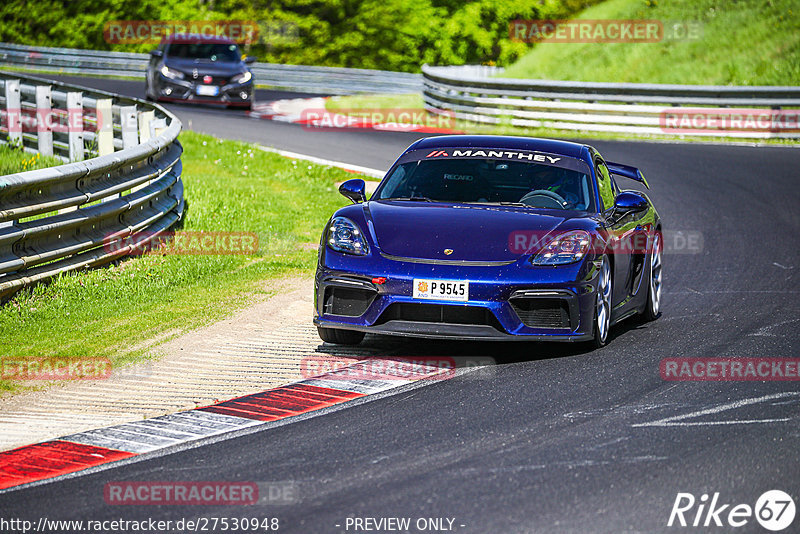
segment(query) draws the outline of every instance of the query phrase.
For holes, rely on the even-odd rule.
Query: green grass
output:
[[[147,349],[134,347],[165,333],[185,331],[220,320],[246,305],[252,296],[265,293],[265,280],[294,275],[307,276],[313,272],[320,233],[329,215],[346,202],[336,191],[335,183],[353,177],[350,173],[261,151],[249,144],[222,140],[191,132],[183,132],[183,176],[187,206],[182,231],[220,231],[257,232],[260,252],[251,256],[167,255],[152,254],[131,258],[110,267],[66,275],[19,293],[0,308],[0,358],[24,359],[42,357],[107,357],[117,366],[141,358]],[[16,391],[27,386],[24,382],[0,381],[0,391]]]
[[[702,38],[695,40],[667,40],[656,43],[540,43],[503,73],[501,77],[582,81],[731,85],[800,85],[800,5],[797,0],[609,0],[584,11],[576,18],[589,19],[655,19],[663,21],[692,21],[702,23]]]
[[[326,109],[333,111],[368,109],[424,109],[421,94],[379,94],[373,95],[337,96],[329,98],[326,102]]]
[[[4,144],[0,144],[0,176],[58,165],[65,163],[57,158],[24,152],[18,148]]]

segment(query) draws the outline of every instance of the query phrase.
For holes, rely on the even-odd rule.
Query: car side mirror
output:
[[[158,49],[150,51],[150,56],[158,58],[163,57],[163,51]]]
[[[244,58],[244,63],[247,64],[252,64],[256,62],[257,60],[257,58],[252,56],[248,56]]]
[[[644,196],[636,192],[630,191],[623,191],[616,196],[614,204],[614,212],[618,215],[624,215],[630,213],[636,213],[646,211],[649,207],[649,202]]]
[[[354,203],[366,202],[365,185],[364,179],[352,179],[346,181],[340,185],[339,192]]]

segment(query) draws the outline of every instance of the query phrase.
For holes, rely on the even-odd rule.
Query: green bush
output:
[[[0,7],[0,41],[33,45],[143,52],[153,48],[152,44],[108,44],[103,37],[104,22],[119,20],[252,20],[261,23],[263,40],[244,48],[246,52],[268,62],[353,67],[407,71],[418,71],[422,63],[441,64],[510,64],[529,50],[526,44],[509,40],[508,24],[515,19],[567,17],[600,0],[418,0],[413,3],[402,0],[273,0],[269,1],[221,0],[177,0],[167,3],[154,0],[76,0],[72,1],[42,0],[6,0]]]

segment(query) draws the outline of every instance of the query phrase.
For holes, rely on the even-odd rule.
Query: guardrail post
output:
[[[37,132],[38,152],[45,156],[53,156],[53,135],[52,131],[53,121],[52,109],[51,86],[36,86],[35,91],[37,122]]]
[[[138,129],[139,143],[145,143],[151,139],[151,124],[155,117],[155,112],[151,110],[152,111],[147,111],[139,112],[138,117]],[[131,192],[137,191],[149,185],[151,181],[148,181],[132,188]]]
[[[22,144],[22,121],[20,89],[20,80],[5,80],[6,115],[8,130],[8,140],[10,144]]]
[[[110,154],[115,151],[114,144],[114,134],[113,103],[112,99],[96,99],[97,131],[98,156],[102,156]],[[102,198],[100,202],[108,202],[120,198],[120,194],[118,193]]]
[[[156,119],[150,122],[150,138],[157,137],[167,128],[167,124],[165,119]]]
[[[84,157],[83,122],[82,92],[67,92],[67,99],[69,159],[72,161],[82,161]]]
[[[110,154],[114,152],[114,145],[112,105],[112,99],[97,99],[96,104],[97,126],[97,133],[98,155],[102,156]]]
[[[120,109],[121,129],[122,133],[123,149],[131,148],[138,145],[138,126],[136,106],[122,106]]]
[[[144,111],[139,114],[139,122],[138,126],[139,132],[139,143],[145,143],[151,139],[151,132],[150,123],[154,120],[155,116],[155,111]]]
[[[137,110],[136,106],[122,106],[120,109],[121,131],[122,133],[123,149],[127,149],[138,145],[139,141]],[[126,195],[135,190],[132,188],[121,193],[119,196]]]

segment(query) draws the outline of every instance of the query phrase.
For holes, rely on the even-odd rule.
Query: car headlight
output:
[[[364,235],[353,221],[344,217],[335,217],[331,222],[327,232],[326,241],[329,247],[334,250],[339,252],[358,255],[365,255],[369,253],[369,247],[366,239]]]
[[[545,245],[531,260],[534,265],[559,265],[573,263],[583,258],[587,253],[590,247],[591,239],[588,232],[581,230],[576,230],[564,233],[558,236]]]
[[[173,79],[182,79],[186,76],[182,72],[172,69],[171,69],[165,65],[163,65],[160,71],[162,75],[168,78]]]
[[[236,75],[231,78],[231,82],[236,83],[245,83],[251,80],[252,76],[251,72],[250,71],[246,71],[246,72]]]

